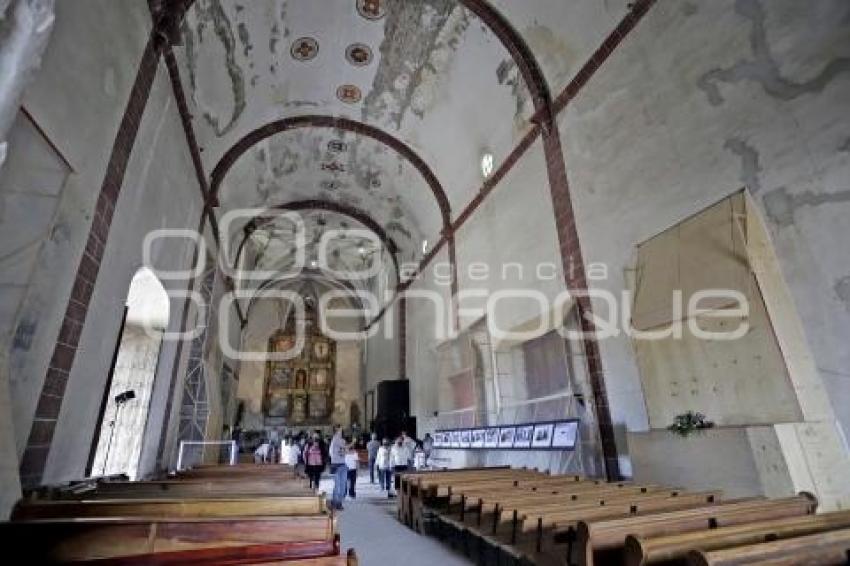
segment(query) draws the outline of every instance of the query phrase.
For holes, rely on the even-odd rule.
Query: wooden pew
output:
[[[137,482],[113,482],[99,485],[94,489],[82,491],[64,492],[60,495],[60,499],[94,499],[175,497],[180,498],[228,496],[243,494],[256,496],[265,495],[308,495],[313,493],[302,480],[291,480],[285,481],[243,481],[239,480],[203,481],[176,480]]]
[[[850,528],[850,510],[825,514],[769,520],[760,520],[756,522],[722,527],[707,530],[687,532],[655,537],[649,537],[630,535],[626,538],[625,547],[626,564],[630,566],[642,566],[648,564],[686,564],[686,558],[689,551],[697,550],[708,552],[727,548],[750,545],[775,540],[781,540],[813,534]]]
[[[224,519],[199,518],[185,519],[168,518],[148,519],[137,518],[36,520],[0,523],[0,539],[26,550],[27,562],[34,564],[57,561],[73,561],[135,556],[148,556],[156,554],[205,550],[269,544],[281,545],[277,551],[292,551],[294,545],[307,541],[323,551],[310,555],[316,557],[328,555],[337,544],[333,518],[328,515],[291,517],[243,517]],[[279,559],[290,554],[282,554],[271,558]]]
[[[622,563],[626,537],[630,534],[647,537],[681,533],[746,523],[768,517],[774,519],[803,516],[813,514],[817,507],[817,501],[807,493],[799,496],[771,500],[763,498],[732,500],[711,505],[674,511],[642,513],[622,518],[602,518],[594,520],[587,518],[578,522],[576,529],[576,541],[571,562],[580,566],[591,566],[598,564]]]
[[[689,563],[694,566],[802,566],[806,565],[829,566],[846,565],[850,559],[850,528],[832,531],[782,540],[707,552],[693,551],[689,556]]]
[[[193,499],[94,500],[90,501],[20,501],[14,509],[12,516],[14,520],[85,517],[232,517],[255,516],[291,516],[320,514],[325,512],[324,496],[313,495],[298,497],[284,497]]]

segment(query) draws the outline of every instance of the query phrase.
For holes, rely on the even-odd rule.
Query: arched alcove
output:
[[[124,321],[117,340],[117,345],[109,378],[90,466],[89,475],[94,476],[125,474],[132,479],[136,479],[147,417],[158,364],[163,334],[169,319],[169,298],[160,281],[150,269],[143,267],[137,271],[130,284],[125,310]]]

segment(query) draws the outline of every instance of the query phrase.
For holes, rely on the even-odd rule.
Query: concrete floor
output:
[[[356,500],[346,499],[338,523],[343,554],[351,547],[356,550],[361,566],[466,566],[473,563],[433,538],[418,534],[398,521],[396,514],[396,499],[388,500],[385,493],[381,492],[376,484],[370,486],[368,474],[361,473],[358,479]],[[325,477],[320,484],[321,490],[328,494],[332,492],[333,481]]]

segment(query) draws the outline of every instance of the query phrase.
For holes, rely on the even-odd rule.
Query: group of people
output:
[[[373,433],[367,447],[370,483],[374,485],[376,474],[382,491],[386,492],[389,498],[395,497],[392,491],[392,482],[393,474],[403,472],[412,469],[421,469],[427,466],[433,446],[433,441],[428,433],[422,441],[417,441],[408,436],[403,430],[398,438],[391,444],[389,438],[384,438],[382,442],[378,442],[377,435]]]
[[[341,511],[346,496],[355,499],[358,469],[360,465],[358,448],[361,446],[356,439],[345,438],[341,427],[336,425],[328,442],[319,430],[285,437],[280,461],[294,467],[297,476],[307,476],[311,488],[317,489],[322,475],[327,468],[334,481],[334,488],[328,506]],[[433,441],[428,433],[422,441],[415,440],[402,431],[392,444],[387,437],[380,442],[374,432],[365,447],[368,458],[370,484],[378,483],[389,498],[393,498],[393,474],[425,467],[433,447]],[[268,462],[269,443],[263,443],[255,452],[255,462]]]

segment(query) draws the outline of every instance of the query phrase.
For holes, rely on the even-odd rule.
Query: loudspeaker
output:
[[[377,410],[376,419],[403,419],[408,417],[410,413],[409,406],[409,381],[405,380],[387,380],[379,383],[377,387]]]

